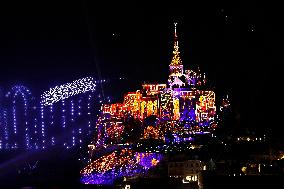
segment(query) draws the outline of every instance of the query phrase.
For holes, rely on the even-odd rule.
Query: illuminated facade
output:
[[[85,168],[81,170],[82,183],[89,184],[111,184],[117,177],[139,175],[145,167],[141,169],[141,162],[139,158],[149,156],[152,163],[149,165],[154,166],[158,165],[162,156],[160,151],[155,151],[155,157],[146,153],[153,151],[151,144],[153,140],[161,142],[163,144],[171,144],[193,140],[194,135],[208,133],[216,128],[216,114],[215,95],[214,91],[206,89],[206,77],[200,71],[184,70],[182,60],[180,55],[175,22],[174,37],[174,45],[173,56],[169,68],[168,84],[143,84],[142,89],[132,92],[125,93],[123,103],[103,104],[101,108],[101,114],[97,120],[95,137],[93,142],[89,146],[90,162]],[[146,143],[150,141],[150,151],[143,149],[137,153],[132,150],[131,146],[139,146],[139,141]],[[197,178],[195,174],[188,174],[185,178],[196,181]],[[122,145],[130,145],[129,147],[118,152]]]
[[[217,125],[216,118],[215,91],[209,90],[206,89],[206,81],[205,74],[201,73],[199,69],[197,71],[189,70],[184,70],[182,60],[180,56],[176,27],[177,24],[175,22],[174,37],[174,45],[173,56],[169,68],[169,76],[167,84],[143,84],[142,89],[134,92],[129,92],[125,94],[123,103],[105,104],[102,107],[102,111],[103,115],[101,119],[106,115],[109,115],[108,121],[103,125],[97,126],[109,130],[111,127],[107,125],[117,125],[116,121],[122,123],[125,117],[131,115],[133,118],[141,121],[141,124],[148,116],[155,116],[159,120],[152,127],[144,128],[144,132],[152,131],[156,130],[154,134],[146,133],[140,133],[139,137],[149,138],[150,135],[155,137],[153,138],[161,138],[161,134],[169,131],[175,134],[175,137],[182,139],[184,134],[192,134],[209,132],[215,129]],[[104,140],[99,138],[103,136],[108,137],[107,135],[103,135],[101,131],[103,129],[98,129],[98,141]],[[123,128],[120,132],[119,136],[123,133]],[[167,140],[165,136],[163,140]]]

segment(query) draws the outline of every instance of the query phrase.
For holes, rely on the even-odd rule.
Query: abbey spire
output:
[[[174,45],[173,56],[170,66],[173,66],[182,65],[182,61],[179,54],[180,54],[179,49],[178,43],[177,30],[177,23],[174,23]]]
[[[174,47],[172,60],[169,66],[169,72],[170,70],[169,76],[168,83],[171,88],[174,87],[181,87],[185,85],[184,81],[182,81],[180,77],[183,75],[183,66],[182,61],[180,57],[177,34],[177,23],[174,23]]]

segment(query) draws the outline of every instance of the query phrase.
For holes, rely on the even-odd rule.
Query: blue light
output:
[[[5,96],[5,104],[3,108],[0,105],[0,149],[45,149],[50,146],[66,144],[69,148],[83,143],[87,140],[86,136],[93,132],[96,129],[91,127],[91,123],[93,119],[91,115],[91,106],[99,101],[98,98],[92,98],[94,90],[89,90],[89,94],[82,94],[66,99],[61,99],[61,103],[53,104],[46,107],[44,103],[37,101],[32,95],[30,90],[23,86],[14,86]],[[76,121],[79,121],[79,117],[87,120],[78,128]],[[66,139],[60,143],[59,138],[63,135],[67,135]],[[75,131],[72,135],[69,129],[75,129]]]

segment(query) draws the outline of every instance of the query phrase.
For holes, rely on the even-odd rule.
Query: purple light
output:
[[[63,143],[67,143],[66,146],[70,147],[84,144],[86,140],[89,140],[90,134],[94,132],[95,127],[92,127],[92,121],[97,118],[92,117],[93,111],[99,110],[93,105],[97,105],[100,99],[96,98],[95,90],[89,90],[76,95],[69,98],[61,99],[59,103],[52,104],[46,107],[42,101],[32,96],[31,91],[24,86],[19,85],[11,88],[11,90],[6,93],[3,105],[0,109],[0,149],[19,149],[23,150],[42,149],[57,145],[63,146]],[[76,122],[81,121],[78,119],[86,119],[86,122],[80,123],[80,130],[78,130],[78,125]],[[72,129],[76,131],[75,133],[71,134]],[[85,137],[88,135],[89,138]]]
[[[116,178],[117,179],[126,176],[130,176],[141,175],[146,174],[149,169],[157,165],[157,163],[163,158],[162,154],[155,153],[151,153],[137,152],[132,154],[129,161],[125,164],[116,165],[116,166],[104,172],[100,172],[96,170],[89,174],[82,174],[81,177],[81,183],[86,184],[93,184],[112,185]],[[120,155],[116,155],[117,160],[118,159],[122,157]]]

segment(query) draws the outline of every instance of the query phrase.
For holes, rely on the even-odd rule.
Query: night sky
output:
[[[23,84],[32,89],[35,93],[40,93],[52,86],[87,76],[98,77],[98,68],[103,78],[125,77],[129,80],[139,83],[146,81],[152,82],[156,81],[165,83],[168,75],[168,66],[170,62],[173,48],[173,22],[178,21],[178,32],[181,54],[185,68],[197,68],[198,64],[201,70],[206,72],[212,87],[220,94],[230,94],[232,101],[236,125],[244,127],[261,127],[278,128],[284,125],[279,121],[282,114],[280,108],[283,104],[279,90],[281,86],[281,61],[277,58],[280,51],[280,29],[281,24],[279,6],[270,4],[261,4],[257,1],[242,3],[229,4],[219,1],[208,2],[190,1],[186,3],[162,3],[156,4],[136,3],[108,2],[104,4],[92,1],[39,1],[30,3],[24,2],[1,6],[1,29],[0,60],[1,64],[0,75],[0,86],[5,89],[13,84]],[[129,88],[124,90],[136,90],[137,88]]]

